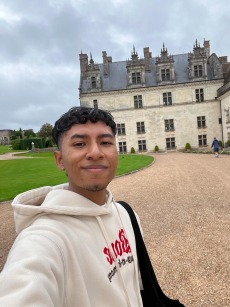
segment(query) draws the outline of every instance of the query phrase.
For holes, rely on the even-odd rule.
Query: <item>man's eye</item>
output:
[[[73,146],[75,147],[79,147],[80,148],[84,146],[85,144],[82,142],[77,142],[79,143],[74,143]]]
[[[113,143],[109,141],[104,141],[103,140],[102,145],[112,145]]]

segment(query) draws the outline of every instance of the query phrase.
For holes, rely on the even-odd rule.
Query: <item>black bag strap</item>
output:
[[[141,277],[144,290],[148,292],[148,300],[152,302],[152,306],[156,307],[160,307],[165,306],[165,307],[174,306],[185,306],[177,300],[173,300],[167,297],[163,292],[158,282],[153,268],[142,236],[137,219],[133,210],[127,203],[123,201],[118,201],[127,211],[130,217],[134,232],[135,236],[137,253],[138,260]]]

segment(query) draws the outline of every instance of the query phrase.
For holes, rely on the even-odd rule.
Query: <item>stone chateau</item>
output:
[[[3,129],[5,130],[0,130],[0,145],[9,145],[10,143],[10,138],[11,136],[13,131],[9,129]]]
[[[109,110],[114,117],[117,127],[117,144],[120,152],[130,152],[132,146],[137,152],[148,151],[153,151],[156,145],[162,150],[171,150],[184,149],[187,142],[194,148],[210,149],[214,136],[224,144],[230,139],[230,64],[226,56],[220,56],[210,52],[210,41],[204,40],[202,47],[196,40],[193,47],[193,51],[185,54],[170,55],[164,43],[159,56],[153,57],[149,47],[143,48],[143,57],[139,57],[137,52],[133,46],[130,59],[124,61],[112,62],[112,57],[107,55],[106,51],[102,51],[102,64],[95,63],[90,53],[90,61],[88,55],[83,53],[79,55],[81,72],[79,89],[81,105]]]

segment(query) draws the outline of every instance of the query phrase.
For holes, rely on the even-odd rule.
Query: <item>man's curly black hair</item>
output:
[[[60,147],[60,140],[63,133],[67,131],[75,124],[84,124],[88,121],[95,123],[99,121],[102,121],[111,128],[112,131],[114,136],[116,135],[116,124],[115,124],[113,116],[107,111],[100,109],[91,108],[85,107],[72,107],[69,111],[62,115],[55,123],[52,133],[53,138],[58,147]]]

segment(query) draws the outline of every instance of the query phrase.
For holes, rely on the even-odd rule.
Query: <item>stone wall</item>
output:
[[[176,149],[183,149],[186,143],[190,143],[193,148],[198,147],[198,135],[207,135],[207,145],[210,148],[214,135],[217,139],[222,140],[222,126],[220,123],[221,114],[220,107],[220,101],[216,99],[217,93],[217,89],[223,85],[223,80],[214,80],[210,81],[195,82],[147,88],[132,89],[123,91],[104,92],[95,94],[86,94],[82,95],[82,100],[87,101],[88,106],[93,107],[93,99],[97,99],[99,108],[110,110],[115,119],[116,123],[125,123],[126,135],[116,137],[118,142],[126,142],[128,152],[133,147],[138,151],[138,140],[146,140],[147,150],[152,151],[157,144],[160,150],[166,150],[166,138],[170,138],[175,137],[176,145]],[[163,92],[172,92],[172,105],[165,106],[163,103]],[[142,95],[143,108],[138,109],[134,109],[134,95]],[[175,131],[165,131],[165,120],[173,118]],[[204,93],[204,102],[196,102],[195,90],[202,88]],[[197,128],[197,116],[205,116],[206,122],[206,128]],[[145,126],[145,133],[137,134],[136,122],[144,122]]]

